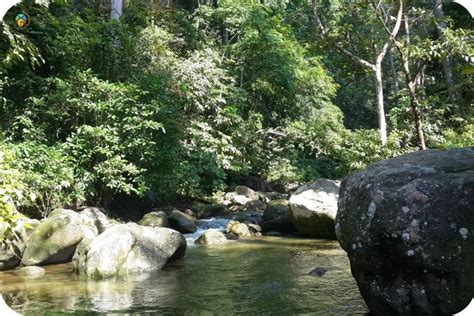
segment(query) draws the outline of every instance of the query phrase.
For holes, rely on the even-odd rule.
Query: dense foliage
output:
[[[376,12],[393,12],[397,1],[387,1],[375,8],[370,1],[243,1],[228,0],[192,2],[168,1],[168,5],[138,0],[126,1],[121,19],[111,21],[107,2],[77,0],[23,4],[33,20],[28,29],[18,30],[13,23],[17,9],[10,10],[1,26],[3,34],[0,40],[0,211],[7,222],[14,207],[35,216],[45,216],[55,207],[94,204],[110,208],[117,197],[145,199],[155,205],[181,198],[201,198],[230,185],[233,180],[253,175],[272,183],[305,182],[321,177],[339,178],[372,162],[416,149],[418,145],[411,110],[412,104],[402,68],[403,56],[398,54],[393,42],[383,63],[385,103],[389,126],[388,142],[383,146],[378,138],[372,76],[336,47],[340,43],[362,58],[368,58],[373,47],[381,44],[386,37]],[[406,1],[405,18],[411,28],[410,43],[402,31],[397,39],[410,47],[409,60],[413,68],[422,67],[416,91],[428,147],[453,147],[474,145],[472,105],[473,77],[461,72],[473,62],[472,23],[460,7],[453,6],[446,8],[447,27],[439,35],[431,1]],[[456,98],[452,99],[443,73],[444,61],[450,57],[456,77]],[[315,7],[331,32],[322,34],[315,25]]]

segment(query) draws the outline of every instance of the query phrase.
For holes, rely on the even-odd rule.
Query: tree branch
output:
[[[391,32],[389,32],[389,37],[383,47],[381,51],[377,57],[377,63],[380,63],[383,59],[388,49],[392,43],[396,42],[395,39],[400,29],[402,20],[403,8],[403,0],[399,0],[399,7],[396,19],[396,22]],[[377,14],[381,20],[386,30],[389,31],[389,30],[385,23],[381,18],[379,14]]]
[[[351,59],[362,66],[370,69],[375,72],[375,65],[356,55],[350,51],[344,48],[342,44],[340,43],[333,43],[334,47],[341,52],[345,54]],[[318,5],[317,0],[312,0],[312,3],[313,13],[317,27],[322,34],[323,36],[328,37],[328,31],[321,22],[317,8]]]

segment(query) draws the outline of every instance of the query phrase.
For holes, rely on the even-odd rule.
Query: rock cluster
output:
[[[186,241],[182,234],[172,229],[160,227],[165,225],[167,218],[160,214],[147,215],[142,221],[151,226],[143,226],[132,223],[126,224],[121,224],[108,218],[103,212],[96,208],[84,208],[77,212],[72,210],[62,209],[54,210],[44,221],[24,220],[28,223],[19,223],[14,229],[20,238],[18,242],[14,242],[13,250],[9,247],[0,249],[0,270],[12,269],[21,264],[26,267],[15,271],[18,275],[29,277],[38,277],[44,274],[43,270],[37,266],[73,261],[76,271],[85,273],[88,277],[102,278],[125,274],[159,271],[167,262],[184,257],[186,249]],[[4,242],[2,247],[7,247]]]

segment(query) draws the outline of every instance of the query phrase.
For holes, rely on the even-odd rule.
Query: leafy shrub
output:
[[[2,144],[0,147],[0,221],[0,225],[5,226],[0,237],[0,243],[6,239],[10,238],[12,233],[11,228],[15,226],[17,220],[21,217],[17,210],[18,205],[23,201],[23,190],[24,186],[20,179],[20,172],[11,165],[15,157]]]
[[[10,146],[11,151],[14,155],[15,159],[13,163],[16,169],[21,170],[19,177],[24,185],[23,193],[25,197],[19,205],[23,212],[34,217],[45,217],[55,208],[79,205],[84,201],[84,187],[82,182],[75,177],[74,168],[74,163],[71,157],[67,156],[61,146],[50,147],[36,142],[25,142]]]

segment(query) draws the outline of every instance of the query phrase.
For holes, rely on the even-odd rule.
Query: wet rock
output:
[[[168,219],[171,228],[175,229],[180,232],[184,234],[191,233],[193,233],[197,231],[197,222],[196,218],[184,213],[177,210],[174,210],[169,214]]]
[[[233,214],[227,218],[229,218],[236,221],[250,223],[258,224],[262,221],[263,211],[255,211],[257,212],[249,211],[244,211],[242,212]]]
[[[238,196],[239,195],[244,196],[251,200],[259,200],[259,196],[258,193],[251,189],[245,186],[238,186],[234,189]]]
[[[192,217],[196,218],[196,213],[193,211],[189,209],[185,209],[183,213]]]
[[[268,231],[264,233],[265,236],[274,237],[281,237],[282,235],[282,233],[275,231]]]
[[[266,204],[259,200],[253,200],[246,203],[245,206],[244,210],[249,212],[253,212],[264,211],[266,208]]]
[[[316,238],[335,239],[334,220],[336,216],[340,182],[334,180],[321,179],[311,184],[299,187],[291,197],[289,201],[290,209],[290,216],[297,230],[306,236]]]
[[[221,232],[217,230],[209,230],[205,232],[195,241],[196,244],[205,245],[215,245],[227,243],[228,241],[225,235]]]
[[[169,227],[168,217],[166,213],[162,211],[158,211],[156,212],[151,212],[144,215],[142,219],[137,223],[140,225],[154,227]]]
[[[231,220],[227,225],[226,230],[226,232],[231,233],[238,237],[238,238],[255,236],[255,228],[250,228],[248,224],[238,222],[238,221]]]
[[[186,240],[180,233],[174,230],[166,228],[141,226],[133,223],[112,226],[92,241],[78,263],[75,262],[76,271],[81,272],[92,278],[105,278],[120,275],[133,274],[157,271],[161,269],[167,262],[181,258],[184,256],[186,248]]]
[[[322,267],[318,267],[309,272],[309,275],[313,276],[322,277],[327,271],[328,270]]]
[[[232,233],[226,233],[225,236],[227,239],[227,240],[231,240],[233,241],[238,240],[239,237]]]
[[[255,236],[261,236],[262,231],[262,227],[260,225],[248,223],[249,224],[245,224],[249,227],[250,232]]]
[[[264,212],[263,217],[264,220],[269,220],[281,217],[289,218],[289,201],[287,200],[276,200],[269,202]]]
[[[296,229],[290,217],[289,212],[288,200],[275,200],[270,202],[267,206],[263,215],[263,220],[260,224],[264,232],[275,231],[287,234],[296,231]]]
[[[201,219],[221,216],[225,216],[229,214],[230,214],[228,207],[222,204],[206,204],[201,206],[198,212],[197,217]]]
[[[362,295],[371,311],[376,315],[449,315],[457,313],[467,306],[474,295],[474,149],[459,149],[446,151],[434,150],[422,151],[379,162],[345,179],[342,184],[336,226],[337,235],[341,245],[348,254],[351,263],[352,273],[356,279]]]
[[[260,200],[264,202],[264,203],[268,203],[274,200],[284,200],[288,199],[288,194],[283,194],[276,192],[258,192],[258,193]]]
[[[249,202],[253,200],[243,195],[236,195],[232,197],[231,200],[232,203],[240,206],[244,206]]]
[[[28,267],[24,267],[14,271],[14,274],[25,278],[37,278],[42,276],[45,274],[45,270],[43,268],[35,266],[30,266]]]

